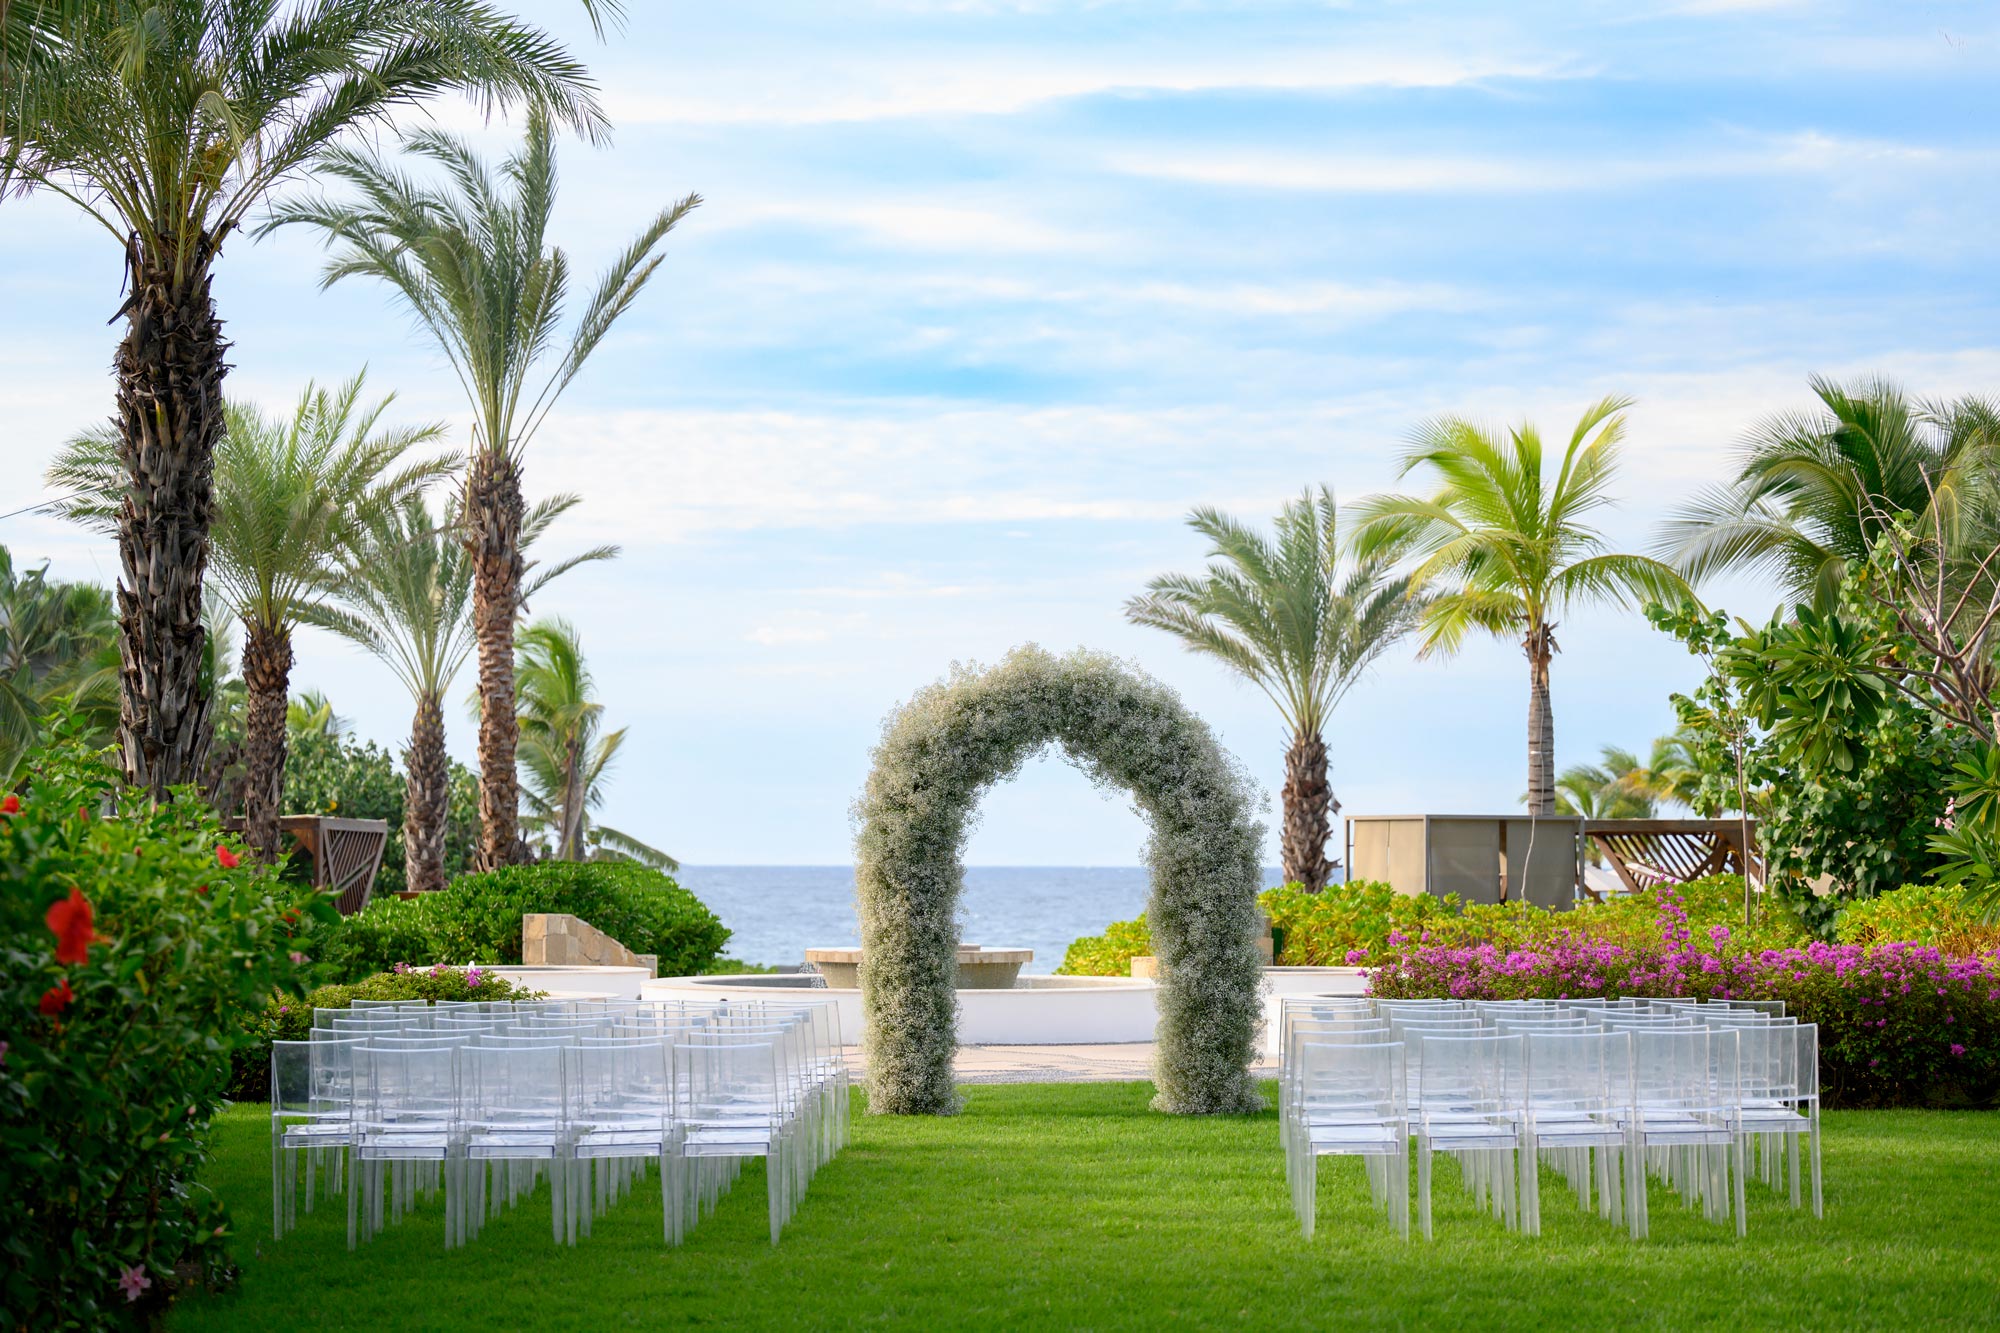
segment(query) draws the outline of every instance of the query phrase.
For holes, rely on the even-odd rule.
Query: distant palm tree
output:
[[[520,659],[517,670],[522,762],[531,831],[545,835],[555,860],[630,860],[665,869],[677,868],[673,858],[627,834],[593,822],[589,812],[602,803],[602,780],[624,741],[626,730],[602,732],[603,705],[594,698],[594,687],[573,626],[560,619],[544,619],[524,628],[519,635]]]
[[[114,519],[122,574],[118,591],[122,657],[121,752],[128,779],[163,800],[172,785],[197,779],[211,732],[202,679],[201,591],[208,554],[213,453],[225,426],[225,342],[211,293],[211,272],[226,242],[282,183],[298,178],[331,142],[450,92],[468,93],[488,109],[530,101],[596,137],[605,127],[587,72],[547,35],[484,3],[467,0],[89,0],[8,0],[0,5],[0,197],[43,189],[76,205],[114,240],[122,252],[125,330],[114,359],[116,444],[123,482]]]
[[[318,619],[348,571],[365,516],[420,490],[452,467],[447,457],[408,461],[410,450],[441,438],[441,427],[378,428],[391,397],[365,409],[359,405],[364,379],[359,374],[333,392],[309,383],[289,420],[273,420],[246,404],[230,403],[227,434],[215,455],[213,543],[215,584],[246,630],[241,668],[246,686],[244,815],[247,841],[266,862],[277,859],[293,633],[300,624]],[[60,506],[72,518],[103,527],[115,522],[123,485],[118,438],[107,428],[72,439],[50,468],[50,483],[73,494]]]
[[[388,283],[448,358],[473,408],[473,439],[462,491],[463,535],[473,558],[475,639],[479,664],[482,863],[489,868],[520,859],[513,646],[524,570],[519,537],[526,509],[520,482],[527,446],[560,395],[660,265],[667,233],[701,201],[692,194],[660,213],[611,264],[564,343],[560,336],[569,277],[568,257],[545,240],[557,193],[553,136],[546,116],[530,114],[525,145],[494,173],[463,141],[439,131],[414,132],[402,141],[408,153],[443,168],[445,184],[427,185],[369,152],[341,148],[323,158],[323,171],[350,184],[358,197],[351,202],[298,202],[276,207],[267,228],[303,222],[321,231],[335,246],[324,281],[367,275]],[[536,387],[529,382],[538,364],[560,345],[563,351]]]
[[[1332,492],[1324,488],[1287,503],[1277,519],[1275,542],[1211,508],[1197,509],[1188,524],[1211,541],[1211,564],[1201,576],[1163,575],[1125,606],[1128,620],[1175,634],[1188,649],[1216,658],[1258,686],[1278,707],[1291,732],[1283,794],[1282,858],[1284,879],[1316,892],[1327,884],[1333,866],[1325,856],[1331,816],[1340,810],[1329,785],[1324,728],[1341,699],[1379,655],[1410,629],[1422,604],[1409,598],[1407,580],[1391,576],[1385,559],[1342,560],[1337,506]]]
[[[473,648],[472,597],[474,576],[454,510],[435,520],[423,499],[413,497],[369,516],[352,573],[339,592],[340,608],[326,623],[389,665],[417,704],[405,764],[407,784],[404,825],[407,888],[418,892],[442,889],[451,790],[442,701]],[[522,521],[522,549],[530,549],[553,521],[580,501],[574,495],[558,495],[533,506]],[[616,546],[600,546],[541,570],[529,563],[523,599],[579,563],[616,556]]]
[[[309,690],[289,700],[286,711],[286,729],[289,736],[311,735],[329,737],[338,737],[350,729],[349,720],[337,714],[324,692]]]
[[[0,546],[0,789],[11,783],[23,759],[41,736],[44,717],[63,698],[78,713],[106,718],[115,728],[118,669],[116,622],[109,593],[96,585],[50,580],[45,567],[17,573],[8,549]]]
[[[1543,442],[1532,423],[1500,435],[1453,416],[1424,425],[1401,463],[1403,476],[1424,468],[1439,479],[1430,497],[1380,496],[1363,502],[1356,551],[1365,556],[1406,555],[1412,591],[1433,594],[1421,617],[1421,655],[1454,652],[1474,630],[1519,638],[1531,669],[1528,726],[1528,805],[1531,815],[1554,815],[1557,797],[1550,673],[1558,617],[1575,604],[1689,596],[1680,575],[1657,559],[1606,551],[1603,537],[1585,521],[1608,504],[1628,400],[1609,396],[1589,409],[1577,423],[1553,478],[1545,476]]]
[[[1892,382],[1868,379],[1850,388],[1817,376],[1811,382],[1818,409],[1774,415],[1760,424],[1738,449],[1738,472],[1730,482],[1701,490],[1668,521],[1656,548],[1694,583],[1728,570],[1772,573],[1793,601],[1832,610],[1847,570],[1865,561],[1875,540],[1900,513],[1944,520],[1948,536],[1979,545],[1981,555],[1993,545],[1996,512],[1995,467],[2000,461],[2000,408],[1976,397],[1940,405],[1916,405]]]

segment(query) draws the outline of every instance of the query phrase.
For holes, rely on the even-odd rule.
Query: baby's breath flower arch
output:
[[[956,1044],[956,911],[963,880],[962,847],[980,795],[1050,743],[1058,743],[1098,784],[1128,790],[1152,827],[1145,855],[1152,874],[1148,918],[1160,969],[1155,1109],[1177,1113],[1237,1113],[1257,1109],[1262,1101],[1249,1074],[1259,1010],[1260,960],[1254,943],[1263,828],[1253,820],[1251,787],[1208,729],[1166,686],[1109,656],[1080,651],[1059,657],[1027,644],[988,670],[962,666],[921,692],[887,721],[857,813],[857,894],[864,954],[861,967],[870,1109],[877,1113],[948,1114],[959,1108],[952,1067]]]

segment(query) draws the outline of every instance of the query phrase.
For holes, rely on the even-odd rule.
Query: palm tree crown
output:
[[[1529,423],[1509,430],[1504,437],[1459,417],[1444,417],[1421,428],[1401,464],[1404,477],[1424,469],[1439,482],[1431,496],[1379,496],[1364,502],[1356,551],[1371,557],[1397,553],[1407,558],[1411,589],[1430,594],[1420,621],[1421,654],[1454,652],[1473,631],[1520,637],[1531,666],[1529,801],[1531,813],[1554,814],[1553,722],[1548,693],[1548,670],[1558,618],[1575,605],[1685,596],[1685,585],[1671,567],[1648,557],[1611,552],[1589,519],[1609,505],[1629,401],[1608,396],[1580,418],[1550,478],[1541,434]]]
[[[546,619],[524,628],[520,635],[520,661],[517,673],[522,738],[520,752],[529,807],[528,828],[549,838],[551,854],[561,860],[634,860],[661,868],[676,868],[672,858],[631,836],[593,822],[588,813],[602,804],[602,782],[625,739],[627,730],[602,731],[604,705],[595,698],[595,687],[573,626],[560,619]]]
[[[302,223],[318,228],[334,244],[323,281],[368,275],[387,283],[445,355],[473,408],[474,436],[461,501],[463,536],[473,560],[475,643],[479,658],[482,863],[490,867],[520,859],[513,668],[515,626],[521,602],[520,530],[526,511],[520,482],[524,451],[565,388],[656,272],[666,236],[701,201],[692,194],[659,213],[609,266],[565,339],[562,330],[569,279],[569,259],[547,241],[557,182],[554,142],[547,116],[531,112],[524,145],[495,171],[461,140],[437,131],[414,132],[402,141],[408,153],[441,173],[438,184],[424,183],[368,152],[343,147],[324,156],[320,169],[352,187],[352,200],[299,201],[276,208],[267,228]]]
[[[1695,583],[1729,569],[1775,574],[1791,600],[1832,610],[1848,569],[1866,560],[1875,540],[1900,513],[1921,516],[1926,529],[1941,519],[1949,542],[1975,541],[1983,535],[1990,550],[2000,496],[1993,492],[1993,466],[2000,443],[2000,408],[1975,397],[1948,404],[1914,405],[1894,383],[1869,379],[1849,388],[1816,376],[1810,383],[1819,403],[1815,410],[1777,414],[1763,421],[1740,446],[1735,479],[1700,491],[1668,521],[1657,549]]]
[[[346,132],[383,125],[396,112],[454,90],[471,94],[486,110],[526,101],[595,137],[605,126],[585,70],[545,34],[475,0],[10,0],[0,6],[0,196],[42,189],[71,201],[115,239],[125,256],[125,331],[115,359],[119,459],[127,479],[119,503],[122,749],[127,776],[159,798],[199,773],[212,727],[202,681],[200,618],[211,509],[211,462],[224,422],[225,343],[210,291],[211,269],[227,240],[272,193]]]
[[[107,712],[114,725],[117,672],[116,625],[109,594],[98,586],[49,579],[46,567],[17,573],[9,550],[0,546],[0,788],[11,782],[23,757],[40,736],[44,717],[65,696],[73,709],[99,718]]]
[[[1324,859],[1329,813],[1339,809],[1327,785],[1323,732],[1330,714],[1371,663],[1410,627],[1417,605],[1407,597],[1407,580],[1390,576],[1387,560],[1375,557],[1343,562],[1336,500],[1325,488],[1288,503],[1277,518],[1274,541],[1211,508],[1196,509],[1188,523],[1211,542],[1211,566],[1200,575],[1166,575],[1151,581],[1147,593],[1128,602],[1125,613],[1133,622],[1173,633],[1191,650],[1219,659],[1258,687],[1276,704],[1292,733],[1285,791],[1284,871],[1288,881],[1320,889],[1332,868]]]

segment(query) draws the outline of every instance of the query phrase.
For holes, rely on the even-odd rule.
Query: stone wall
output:
[[[635,954],[618,941],[576,916],[565,914],[523,914],[522,964],[528,966],[638,966],[646,968],[649,976],[658,976],[657,956]]]

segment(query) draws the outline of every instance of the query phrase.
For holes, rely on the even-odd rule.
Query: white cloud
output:
[[[1404,49],[1314,48],[1259,55],[1212,49],[1178,55],[1067,57],[1047,48],[992,53],[962,46],[909,61],[818,61],[809,72],[779,69],[748,79],[736,68],[725,79],[705,70],[676,70],[672,94],[620,85],[606,91],[607,111],[616,125],[804,124],[961,115],[1010,115],[1050,102],[1104,94],[1180,94],[1228,90],[1339,92],[1375,88],[1441,88],[1499,80],[1568,78],[1584,72],[1565,59],[1476,52],[1452,54]]]

